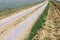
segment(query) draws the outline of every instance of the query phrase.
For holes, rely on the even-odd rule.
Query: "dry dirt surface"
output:
[[[60,10],[58,9],[59,8],[54,5],[56,4],[51,4],[51,7],[49,9],[47,18],[45,24],[38,32],[38,34],[32,39],[38,40],[36,39],[41,40],[60,40]]]

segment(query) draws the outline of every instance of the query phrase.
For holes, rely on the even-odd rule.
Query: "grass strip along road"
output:
[[[32,40],[32,38],[36,35],[38,30],[41,28],[42,28],[42,26],[46,20],[45,18],[47,17],[49,8],[49,2],[47,6],[45,9],[38,19],[36,23],[35,23],[33,27],[27,40]]]

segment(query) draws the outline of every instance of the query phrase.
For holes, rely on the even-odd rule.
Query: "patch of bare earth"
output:
[[[54,4],[51,5],[53,6],[49,9],[47,18],[45,24],[41,30],[40,29],[39,38],[40,36],[39,40],[60,40],[60,17],[59,13],[60,15],[59,8],[58,10],[56,6],[54,6]]]
[[[53,5],[55,4],[52,4],[50,9],[49,9],[47,18],[44,26],[39,30],[37,35],[32,39],[36,40],[60,40],[60,13],[59,9],[55,6]]]

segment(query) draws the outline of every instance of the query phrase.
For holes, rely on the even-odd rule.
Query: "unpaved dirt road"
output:
[[[29,33],[33,25],[37,19],[43,11],[47,5],[48,3],[48,1],[46,1],[42,3],[32,7],[21,12],[16,13],[16,14],[9,17],[5,18],[1,20],[0,21],[0,40],[24,40],[24,37],[26,33]]]

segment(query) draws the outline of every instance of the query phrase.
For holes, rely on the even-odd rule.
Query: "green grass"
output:
[[[46,18],[48,14],[49,5],[49,3],[43,12],[40,16],[37,21],[33,27],[29,36],[27,40],[32,40],[32,38],[36,35],[38,30],[41,28],[42,28],[42,26],[46,20],[45,18]]]

